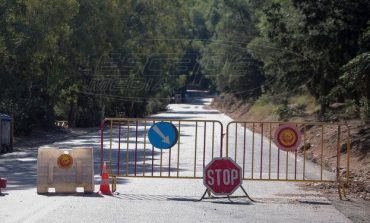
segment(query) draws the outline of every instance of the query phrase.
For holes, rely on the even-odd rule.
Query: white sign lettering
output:
[[[222,177],[222,181],[223,185],[234,185],[236,184],[239,177],[238,174],[238,170],[234,169],[230,170],[231,169],[214,169],[216,170],[209,169],[207,172],[207,184],[211,186],[214,185],[215,181],[215,177],[216,179],[216,185],[219,186],[221,185],[221,175]]]

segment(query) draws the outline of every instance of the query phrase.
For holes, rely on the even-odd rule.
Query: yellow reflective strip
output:
[[[340,160],[341,156],[340,152],[340,148],[341,132],[341,127],[342,126],[338,125],[338,131],[337,146],[337,180],[340,180]]]
[[[109,173],[112,174],[112,133],[113,125],[113,121],[111,121],[110,124],[110,142],[109,157],[110,160],[109,161],[110,164]]]
[[[246,145],[246,123],[244,123],[243,136],[243,170],[242,168],[243,172],[243,180],[245,177],[245,171],[246,173],[245,166],[245,161]]]
[[[272,153],[271,155],[272,143],[272,125],[273,124],[269,123],[269,179],[271,179],[271,157]]]
[[[306,156],[306,125],[303,125],[304,131],[304,138],[303,142],[304,148],[304,153],[303,168],[303,180],[305,180],[305,172]]]
[[[214,157],[214,137],[215,139],[214,134],[215,128],[215,124],[216,123],[212,122],[212,160]]]
[[[288,179],[288,152],[286,152],[286,179]]]
[[[321,127],[321,151],[320,158],[321,156],[320,169],[320,178],[322,181],[323,177],[323,150],[324,144],[323,146],[324,142],[323,138],[324,136],[324,125],[321,125],[322,129]]]
[[[128,166],[129,164],[129,148],[130,132],[130,123],[128,120],[127,125],[128,123],[127,128],[127,140],[126,155],[126,176],[128,176],[129,170]]]
[[[179,120],[178,123],[178,147],[177,162],[177,177],[179,177],[179,164],[180,158],[179,160],[180,156],[180,145],[181,141],[180,143],[181,131],[181,124]]]
[[[349,168],[350,162],[350,129],[348,125],[347,126],[347,159],[346,174],[346,182],[348,187],[349,179],[349,174],[350,168],[349,170],[350,166]]]
[[[197,150],[197,137],[198,133],[197,135],[198,129],[197,130],[198,126],[198,122],[196,121],[195,136],[195,149],[194,164],[194,177],[196,177],[196,166]]]
[[[226,137],[226,157],[229,157],[229,151],[228,153],[229,149],[229,127],[231,123],[229,123],[227,124]],[[221,137],[223,137],[222,135]]]
[[[143,174],[145,177],[146,169],[146,142],[147,126],[147,122],[148,121],[144,120],[144,153],[143,168]]]
[[[236,163],[237,161],[237,137],[238,139],[237,134],[238,130],[237,127],[238,123],[235,123],[235,134],[234,139],[235,137],[235,142],[233,143],[235,143],[234,147],[235,146],[234,151],[235,155],[234,153],[234,159]]]
[[[322,180],[301,180],[287,179],[289,180],[281,179],[253,179],[254,180],[252,181],[269,182],[289,182],[306,183],[310,182],[314,183],[319,182],[330,183],[334,183],[337,181],[326,180],[320,181]],[[122,178],[120,179],[129,178],[165,178],[170,179],[168,178],[179,179],[203,179],[203,177],[199,176],[198,177],[188,176],[179,176],[181,177],[173,176],[153,176],[149,175],[143,176],[137,176],[132,175],[128,176],[117,176],[117,178]],[[246,180],[252,180],[252,179],[243,179]]]
[[[161,150],[160,155],[160,176],[162,176],[162,163],[163,155],[163,151],[161,148],[160,152]]]
[[[252,134],[252,155],[251,170],[251,176],[253,180],[254,178],[253,179],[254,174],[254,152],[255,136],[255,124],[253,121]]]

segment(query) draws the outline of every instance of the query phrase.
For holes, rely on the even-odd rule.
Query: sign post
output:
[[[215,158],[205,167],[203,177],[203,185],[207,188],[200,200],[204,199],[205,194],[211,192],[217,196],[222,195],[226,195],[229,199],[231,195],[237,188],[241,187],[247,198],[253,201],[246,192],[242,186],[242,171],[240,166],[230,158]]]

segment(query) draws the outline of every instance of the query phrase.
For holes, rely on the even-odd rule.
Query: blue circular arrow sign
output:
[[[177,129],[172,123],[166,122],[160,122],[156,123],[149,129],[148,134],[149,140],[152,145],[157,148],[162,149],[168,149],[175,145],[177,143],[178,137],[178,133]]]

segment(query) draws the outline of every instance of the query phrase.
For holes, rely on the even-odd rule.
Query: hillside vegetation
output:
[[[49,0],[0,0],[0,111],[15,116],[16,133],[26,133],[35,128],[48,128],[57,120],[68,120],[71,126],[83,127],[97,125],[102,117],[113,116],[140,117],[164,109],[172,96],[177,93],[183,94],[187,88],[207,89],[232,96],[243,102],[256,102],[252,110],[257,114],[273,112],[280,119],[306,111],[322,121],[353,118],[359,118],[365,123],[369,121],[370,77],[370,2],[366,0],[201,0],[152,0],[69,0],[65,1]],[[339,105],[341,117],[336,116],[331,108],[333,104]]]

